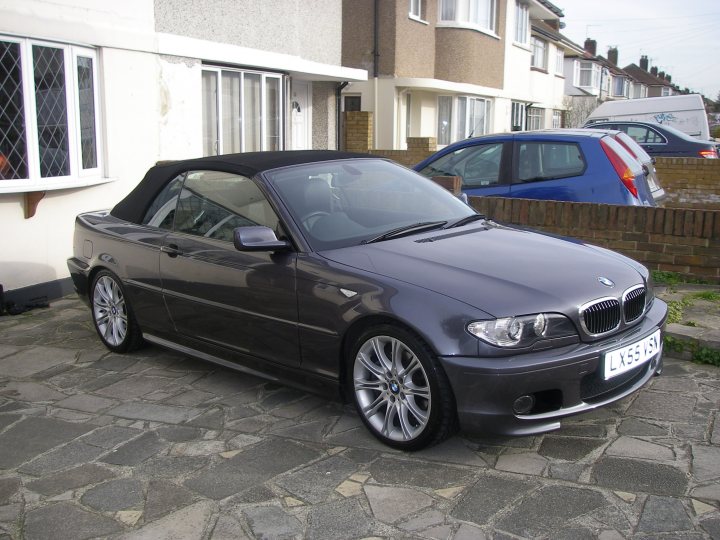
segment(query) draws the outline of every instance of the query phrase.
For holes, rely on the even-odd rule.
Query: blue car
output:
[[[656,206],[653,192],[659,188],[654,181],[648,181],[650,174],[627,143],[618,138],[616,131],[596,130],[555,130],[493,134],[460,141],[446,147],[415,166],[415,170],[427,177],[456,176],[462,178],[462,191],[469,196],[490,196],[643,206]]]

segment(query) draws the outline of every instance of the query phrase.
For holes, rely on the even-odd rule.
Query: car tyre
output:
[[[110,350],[117,353],[124,353],[139,348],[143,342],[141,330],[135,318],[121,282],[117,276],[105,269],[96,274],[92,283],[90,294],[91,309],[94,327],[105,346]]]
[[[373,435],[388,446],[404,450],[416,450],[441,442],[453,432],[456,425],[456,415],[454,398],[447,377],[431,349],[415,334],[399,326],[391,325],[379,325],[362,333],[356,341],[351,354],[348,372],[350,389],[359,415],[366,426]]]

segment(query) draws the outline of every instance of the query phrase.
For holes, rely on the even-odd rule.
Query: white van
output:
[[[671,126],[701,140],[710,140],[710,134],[708,122],[703,100],[701,94],[691,94],[673,96],[644,98],[604,102],[591,113],[586,120],[585,126],[589,126],[593,123],[601,121],[616,120],[648,122]]]

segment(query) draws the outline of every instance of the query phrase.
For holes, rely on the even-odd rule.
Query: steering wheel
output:
[[[320,218],[324,216],[330,215],[330,213],[326,211],[314,211],[305,216],[301,220],[303,225],[308,232],[316,221]]]

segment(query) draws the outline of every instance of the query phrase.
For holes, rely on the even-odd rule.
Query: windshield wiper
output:
[[[474,214],[467,216],[456,221],[443,228],[447,229],[462,226],[477,220],[486,219],[485,215],[479,214]]]
[[[363,240],[360,244],[367,244],[389,239],[407,234],[409,234],[440,228],[447,224],[447,221],[431,221],[429,222],[421,222],[399,227],[367,240]]]

